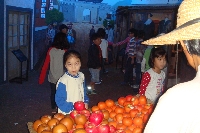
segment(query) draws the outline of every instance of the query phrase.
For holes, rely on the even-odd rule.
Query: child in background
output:
[[[135,57],[136,51],[136,43],[137,41],[135,37],[137,36],[137,30],[133,28],[129,30],[129,35],[130,39],[127,46],[128,47],[128,51],[126,47],[127,52],[127,56],[128,56],[126,63],[124,77],[124,81],[120,84],[123,85],[133,84],[133,69]]]
[[[91,94],[97,94],[97,93],[94,87],[95,87],[95,83],[101,82],[100,81],[100,72],[101,68],[102,54],[101,49],[99,45],[101,44],[101,38],[98,33],[94,33],[92,36],[93,43],[94,44],[90,45],[88,52],[88,60],[87,65],[89,69],[91,76],[91,81],[90,83],[91,91],[87,93]]]
[[[106,40],[105,39],[106,32],[105,31],[103,28],[99,28],[97,32],[101,38],[101,42],[100,46],[102,53],[102,69],[103,73],[108,73],[108,72],[105,68],[105,63],[108,63],[108,41]]]
[[[141,80],[141,75],[142,77],[141,72],[141,64],[143,57],[145,46],[141,44],[139,44],[138,46],[137,44],[136,51],[137,51],[136,54],[136,61],[135,65],[136,63],[135,68],[136,77],[135,80],[135,85],[133,85],[133,88],[137,89],[136,91],[138,92],[138,90]]]
[[[60,32],[65,33],[67,39],[68,29],[69,29],[65,24],[61,24],[59,27]]]
[[[43,83],[46,76],[46,73],[49,67],[49,63],[50,64],[50,68],[48,78],[49,83],[50,81],[51,91],[51,97],[50,95],[51,103],[51,108],[54,109],[56,108],[55,97],[56,88],[56,84],[58,80],[64,73],[64,68],[62,64],[63,64],[63,56],[65,52],[66,52],[69,47],[68,41],[66,39],[66,34],[61,32],[60,32],[56,34],[54,40],[52,44],[52,47],[50,47],[47,53],[46,58],[41,71],[39,79],[39,84],[41,84]]]
[[[162,93],[164,85],[165,75],[164,71],[162,70],[166,65],[167,61],[167,57],[166,52],[162,47],[157,47],[159,48],[153,48],[151,51],[150,57],[149,60],[149,66],[152,67],[143,74],[140,86],[139,93],[140,95],[144,95],[153,102],[155,102],[157,99]]]
[[[63,64],[67,70],[63,76],[58,80],[57,84],[57,88],[55,98],[56,103],[58,107],[58,113],[63,113],[64,115],[68,114],[74,109],[73,106],[76,101],[83,101],[85,104],[86,110],[88,107],[89,99],[86,94],[87,90],[85,84],[85,78],[83,73],[81,72],[79,72],[81,65],[81,54],[74,50],[69,50],[71,51],[66,52],[63,57]]]
[[[138,89],[141,81],[141,63],[143,58],[145,47],[145,46],[141,44],[143,41],[144,36],[144,32],[143,30],[139,30],[138,33],[138,39],[136,43],[137,44],[136,47],[136,55],[135,70],[136,77],[135,79],[135,83],[132,87],[136,89],[137,87],[137,91],[138,93]]]

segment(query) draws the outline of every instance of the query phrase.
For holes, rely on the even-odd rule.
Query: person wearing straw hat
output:
[[[161,96],[144,130],[144,133],[200,133],[200,108],[199,104],[200,98],[200,8],[199,10],[200,4],[200,0],[184,0],[181,4],[178,10],[177,21],[177,28],[170,32],[164,35],[154,38],[148,40],[142,43],[147,44],[154,44],[152,45],[161,44],[175,44],[180,42],[189,64],[197,71],[196,76],[193,80],[184,83],[180,83],[169,89]]]

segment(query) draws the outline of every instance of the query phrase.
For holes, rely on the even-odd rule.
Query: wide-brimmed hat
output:
[[[152,45],[175,44],[180,40],[185,40],[200,39],[200,0],[184,0],[179,7],[177,17],[177,24],[176,29],[168,33],[158,37],[152,38],[141,43]]]

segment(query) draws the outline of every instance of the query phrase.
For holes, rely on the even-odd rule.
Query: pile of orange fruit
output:
[[[153,110],[153,104],[147,100],[148,99],[144,96],[138,96],[128,95],[124,97],[120,97],[117,102],[115,102],[111,99],[107,99],[107,100],[103,102],[99,102],[98,105],[92,107],[91,110],[93,112],[97,110],[101,110],[102,111],[104,115],[104,120],[102,121],[106,124],[114,126],[118,132],[131,133],[142,133],[145,126]]]
[[[82,114],[79,112],[74,118],[69,115],[64,115],[60,113],[58,113],[52,116],[48,115],[45,115],[40,118],[33,123],[33,129],[38,133],[91,133],[87,129],[91,126],[88,120],[89,116],[93,113],[98,112],[102,112],[103,114],[103,119],[100,124],[101,127],[101,125],[109,127],[109,131],[103,133],[142,133],[147,122],[153,110],[153,104],[144,96],[140,95],[126,95],[128,96],[118,98],[118,99],[115,103],[115,101],[111,99],[107,99],[106,101],[101,101],[90,109],[85,109],[84,111],[88,114]],[[94,133],[101,133],[98,131],[94,132],[91,132]]]

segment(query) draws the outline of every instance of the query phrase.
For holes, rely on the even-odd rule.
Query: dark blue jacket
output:
[[[91,45],[90,46],[88,52],[88,59],[87,66],[88,68],[99,69],[97,68],[101,67],[101,59],[99,55],[101,55],[99,53],[101,52],[98,47],[97,45],[93,44]]]

